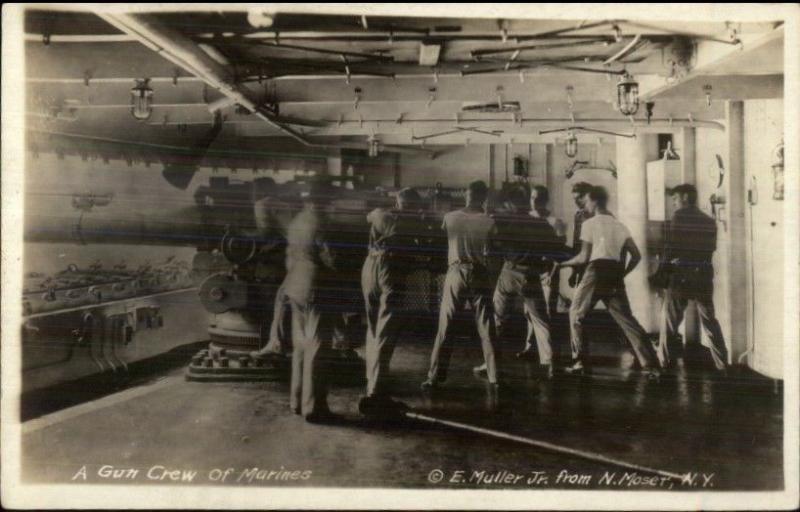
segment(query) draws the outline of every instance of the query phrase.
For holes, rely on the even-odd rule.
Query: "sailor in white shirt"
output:
[[[659,377],[657,358],[646,332],[632,314],[625,288],[624,277],[635,268],[641,259],[640,253],[627,228],[606,209],[608,195],[604,187],[593,187],[588,195],[586,209],[594,215],[584,222],[581,231],[581,252],[573,258],[556,266],[560,267],[576,266],[588,263],[585,273],[575,292],[570,310],[571,339],[573,363],[566,371],[582,374],[585,365],[583,327],[583,321],[600,299],[604,302],[610,314],[626,335],[644,372],[653,377]]]
[[[448,269],[445,279],[441,303],[438,330],[435,340],[427,380],[422,384],[423,388],[433,387],[445,380],[451,351],[456,315],[462,312],[467,301],[473,305],[476,326],[481,343],[487,368],[487,377],[490,383],[497,384],[497,371],[495,357],[495,325],[492,301],[493,285],[488,272],[488,256],[491,240],[496,234],[495,221],[483,211],[483,206],[488,197],[488,188],[483,181],[474,181],[467,188],[467,205],[462,209],[447,213],[444,217],[443,227],[448,237]]]

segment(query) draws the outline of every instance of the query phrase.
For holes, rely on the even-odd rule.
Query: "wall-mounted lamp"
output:
[[[569,132],[568,137],[565,142],[565,153],[569,158],[573,158],[577,155],[578,151],[578,142],[577,138],[573,132]]]
[[[572,94],[575,88],[571,85],[567,85],[569,86],[566,86],[566,90],[567,100],[570,111],[572,111],[574,107],[574,104]]]
[[[131,113],[136,120],[145,121],[151,117],[153,108],[153,91],[149,86],[149,78],[140,80],[136,80],[136,86],[131,89]]]
[[[368,151],[368,156],[372,158],[377,157],[379,152],[379,142],[376,138],[372,138],[369,140]]]
[[[647,124],[650,124],[653,115],[654,105],[655,107],[655,102],[646,102],[645,104],[646,112]]]
[[[711,96],[712,88],[712,86],[707,84],[702,87],[704,92],[706,101],[707,107],[711,107],[712,100]]]
[[[612,27],[612,29],[614,41],[618,43],[622,41],[622,32],[619,26],[615,24]]]
[[[639,102],[639,97],[638,84],[630,74],[626,73],[621,77],[617,87],[617,102],[619,110],[623,115],[628,116],[634,115],[638,112]]]
[[[774,183],[773,195],[773,199],[778,200],[784,200],[784,144],[782,140],[774,151],[775,162],[772,166]]]
[[[429,96],[426,104],[426,108],[430,108],[430,105],[436,100],[436,96],[437,88],[435,87],[429,87],[428,90],[429,92]]]

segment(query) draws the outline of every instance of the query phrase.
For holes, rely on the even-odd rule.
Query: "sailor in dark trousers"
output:
[[[567,226],[562,220],[558,218],[548,209],[549,197],[549,192],[547,188],[541,185],[536,185],[532,187],[530,195],[530,216],[545,219],[552,228],[562,248],[565,243]],[[557,314],[557,308],[560,292],[560,275],[551,273],[552,267],[548,267],[546,272],[542,273],[541,278],[548,309],[548,314],[551,319]],[[559,257],[566,259],[562,252]]]
[[[716,222],[697,207],[697,189],[691,184],[682,184],[669,191],[676,208],[667,231],[664,258],[667,265],[668,281],[662,308],[659,341],[657,353],[662,366],[667,367],[672,363],[670,350],[687,307],[692,303],[696,304],[702,327],[710,342],[710,352],[717,370],[724,371],[728,365],[728,354],[720,325],[715,316],[713,301],[713,283],[714,273],[712,259],[716,246],[717,231]]]
[[[495,243],[504,256],[504,263],[497,280],[493,298],[497,336],[501,341],[505,336],[515,297],[521,297],[527,326],[527,333],[523,350],[517,353],[518,358],[528,358],[538,353],[539,362],[548,378],[553,376],[553,349],[547,303],[542,284],[541,273],[550,271],[553,263],[563,252],[561,243],[546,216],[536,215],[525,210],[529,200],[521,189],[511,192],[505,203],[505,210],[495,216],[498,232]],[[486,364],[475,368],[476,372],[486,371]],[[537,349],[532,348],[535,342]]]
[[[423,233],[422,217],[420,212],[421,198],[413,188],[405,188],[397,193],[395,209],[379,208],[372,211],[366,217],[370,225],[369,250],[362,269],[361,281],[367,317],[366,356],[366,368],[367,386],[366,398],[361,401],[360,409],[367,414],[371,412],[380,413],[388,407],[402,407],[401,403],[390,399],[385,384],[393,352],[400,332],[409,319],[401,314],[407,276],[415,269],[414,260]]]

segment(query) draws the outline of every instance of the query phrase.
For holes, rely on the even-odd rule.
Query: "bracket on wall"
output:
[[[588,161],[574,160],[570,166],[565,171],[565,175],[567,179],[572,178],[577,171],[584,170],[601,170],[610,172],[613,178],[617,179],[618,176],[617,169],[613,161],[609,161],[609,167],[600,167],[590,166]]]
[[[412,141],[425,141],[425,140],[442,136],[466,132],[470,132],[498,137],[504,132],[500,130],[485,131],[475,127],[454,127],[454,129],[449,131],[439,132],[422,136],[416,136],[412,135]]]
[[[554,133],[576,131],[580,131],[592,133],[598,133],[628,138],[635,138],[637,134],[633,133],[628,134],[624,133],[614,132],[605,130],[579,126],[561,128],[546,130],[539,130],[539,135]]]

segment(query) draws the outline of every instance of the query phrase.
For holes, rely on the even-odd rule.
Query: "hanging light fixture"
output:
[[[578,142],[577,138],[574,133],[575,132],[570,131],[567,138],[565,142],[565,151],[566,155],[570,158],[574,158],[577,154],[578,150]]]
[[[372,158],[377,157],[379,152],[379,142],[376,138],[371,138],[369,141],[368,152],[368,156]]]
[[[773,151],[773,156],[776,162],[772,164],[774,182],[773,195],[773,199],[778,200],[784,200],[784,144],[783,139],[777,147]]]
[[[136,86],[131,89],[131,113],[136,120],[143,121],[147,120],[151,117],[153,109],[153,91],[149,86],[149,78],[136,80]]]
[[[706,104],[710,109],[712,102],[711,94],[712,90],[712,86],[708,84],[707,84],[702,87],[704,92],[706,101]]]
[[[625,73],[621,77],[617,87],[617,102],[619,110],[624,116],[631,116],[637,113],[639,105],[639,99],[638,82],[635,81],[632,75]]]

